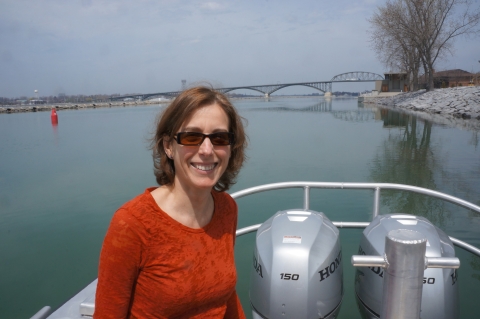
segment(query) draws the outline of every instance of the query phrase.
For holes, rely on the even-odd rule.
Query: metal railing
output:
[[[372,219],[379,215],[381,190],[393,190],[406,191],[438,198],[457,205],[467,208],[480,214],[480,207],[467,201],[461,199],[444,193],[424,188],[403,184],[381,183],[350,183],[328,182],[317,182],[298,181],[294,182],[286,182],[267,184],[253,187],[230,194],[234,199],[238,199],[250,195],[262,192],[282,189],[295,188],[303,188],[304,192],[303,197],[303,209],[308,210],[310,207],[310,191],[312,188],[325,189],[355,189],[368,190],[374,190]],[[480,257],[480,249],[453,237],[449,237],[452,241],[454,245]],[[364,228],[368,226],[370,222],[356,222],[335,221],[331,222],[338,228]],[[238,237],[255,231],[259,228],[261,224],[257,224],[242,228],[237,230],[236,235]]]

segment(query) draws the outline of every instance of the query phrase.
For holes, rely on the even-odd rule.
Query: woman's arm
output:
[[[102,248],[100,258],[97,289],[96,293],[94,319],[98,319],[113,318],[118,319],[123,318],[127,318],[131,304],[132,295],[140,267],[143,248],[143,239],[145,232],[143,225],[125,209],[120,209],[114,215],[106,235]]]
[[[227,308],[224,317],[224,319],[244,319],[246,318],[241,304],[237,294],[235,290],[227,302]]]
[[[244,319],[246,318],[239,298],[235,289],[227,302],[227,307],[226,312],[223,319]],[[234,212],[233,227],[232,235],[233,241],[233,246],[235,246],[236,234],[237,225],[238,219],[238,207],[236,202],[231,197],[232,208]]]

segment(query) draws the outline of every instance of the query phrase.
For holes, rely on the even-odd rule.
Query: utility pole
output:
[[[480,75],[480,71],[476,73],[476,85],[480,84],[478,83]],[[480,59],[478,62],[480,63]]]

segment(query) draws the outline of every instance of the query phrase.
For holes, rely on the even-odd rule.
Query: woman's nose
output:
[[[208,155],[212,154],[213,150],[213,146],[211,142],[209,137],[206,137],[202,143],[199,148],[199,153],[204,155]]]

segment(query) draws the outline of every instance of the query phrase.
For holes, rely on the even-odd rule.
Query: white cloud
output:
[[[223,10],[225,7],[225,5],[217,2],[213,2],[209,1],[210,2],[205,2],[200,5],[201,8],[203,9],[215,11]]]

